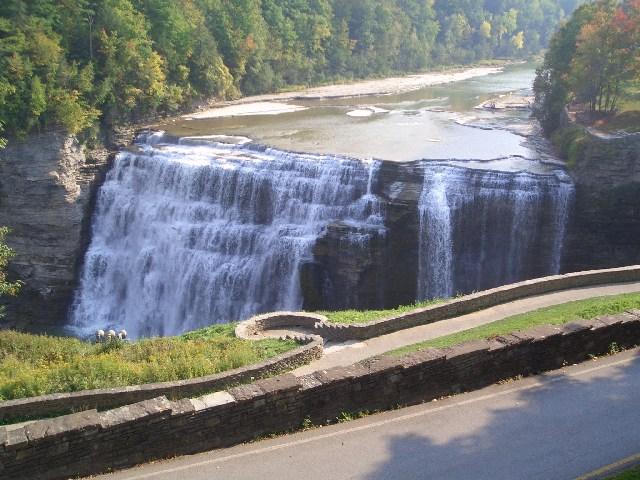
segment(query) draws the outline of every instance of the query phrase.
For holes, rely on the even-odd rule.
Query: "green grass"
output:
[[[640,467],[638,467],[627,471],[608,478],[608,480],[640,480]]]
[[[387,353],[394,355],[403,355],[430,347],[437,348],[447,347],[468,341],[487,339],[497,336],[524,330],[539,325],[562,325],[573,321],[593,319],[598,316],[618,314],[631,309],[640,309],[640,293],[632,293],[614,296],[602,297],[572,302],[513,316],[478,327],[397,349]]]
[[[398,315],[409,312],[418,308],[422,308],[446,302],[442,299],[435,299],[404,306],[400,306],[394,309],[378,310],[364,310],[323,311],[317,312],[327,317],[330,322],[342,324],[361,324],[376,320]]]
[[[177,337],[145,339],[133,342],[114,342],[103,344],[94,344],[76,339],[27,334],[13,331],[0,331],[0,400],[23,398],[51,393],[70,392],[88,389],[116,387],[193,378],[217,373],[255,363],[292,349],[298,345],[293,341],[270,340],[250,341],[235,338],[233,324],[213,326]]]

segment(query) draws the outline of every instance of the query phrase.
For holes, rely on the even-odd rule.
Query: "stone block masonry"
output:
[[[385,409],[400,404],[414,404],[465,391],[481,388],[507,378],[550,370],[588,359],[590,354],[600,355],[609,352],[612,344],[622,347],[632,347],[640,342],[640,310],[555,327],[542,327],[485,341],[477,341],[443,349],[428,349],[402,357],[384,356],[344,368],[340,367],[300,377],[286,374],[193,399],[171,401],[161,397],[103,412],[91,411],[40,421],[19,427],[0,427],[0,477],[10,479],[32,479],[51,480],[76,475],[87,475],[127,467],[150,460],[232,446],[265,434],[297,429],[307,417],[318,425],[334,419],[345,411]]]
[[[576,288],[599,285],[623,283],[640,281],[640,265],[626,267],[573,273],[540,278],[503,286],[453,299],[443,303],[416,309],[410,312],[361,324],[331,324],[325,316],[307,313],[280,312],[258,316],[241,323],[236,330],[236,335],[241,338],[251,338],[262,330],[290,327],[301,327],[328,340],[341,341],[364,340],[406,329],[455,317],[527,297]]]

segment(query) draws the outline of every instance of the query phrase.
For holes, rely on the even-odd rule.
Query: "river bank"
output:
[[[200,119],[252,115],[273,115],[298,111],[306,107],[285,103],[298,100],[316,100],[337,99],[366,96],[400,94],[422,89],[426,87],[462,81],[477,77],[500,73],[504,70],[502,65],[495,67],[474,67],[436,72],[429,72],[377,79],[361,80],[343,84],[334,84],[316,87],[311,87],[293,91],[244,97],[240,99],[231,101],[215,102],[196,112],[183,115],[184,119]]]

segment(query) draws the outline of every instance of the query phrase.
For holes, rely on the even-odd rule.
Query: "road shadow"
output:
[[[450,405],[444,410],[431,414],[407,429],[412,432],[402,435],[390,435],[387,441],[387,456],[379,461],[370,472],[363,475],[367,480],[458,479],[488,480],[517,479],[556,480],[572,479],[640,451],[640,354],[636,354],[631,362],[580,376],[570,376],[562,372],[555,372],[537,377],[541,385],[511,395],[500,395],[464,406]]]

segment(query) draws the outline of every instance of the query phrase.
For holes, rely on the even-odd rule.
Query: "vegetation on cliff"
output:
[[[534,87],[537,107],[536,114],[548,134],[554,131],[560,126],[561,113],[567,104],[575,103],[580,110],[585,110],[593,115],[600,116],[637,108],[640,96],[640,0],[599,0],[584,5],[577,9],[567,23],[562,26],[552,39],[542,67],[538,71]],[[622,121],[621,128],[628,126]],[[635,118],[628,114],[624,118]]]
[[[22,284],[20,281],[11,282],[7,280],[6,271],[7,266],[10,260],[14,256],[14,252],[10,247],[6,245],[5,240],[6,236],[10,231],[8,227],[0,227],[0,297],[7,295],[13,296],[17,294]]]
[[[19,291],[23,283],[19,281],[12,282],[7,280],[6,270],[9,262],[14,255],[14,251],[5,243],[5,239],[10,230],[8,227],[0,227],[0,298],[7,295],[12,296],[16,295]],[[4,148],[6,144],[5,138],[0,137],[0,149]],[[0,319],[4,314],[4,307],[0,305]],[[4,127],[0,121],[0,134]]]
[[[290,86],[424,69],[434,65],[464,63],[495,57],[523,57],[541,49],[563,16],[573,10],[580,0],[311,0],[101,0],[5,0],[0,3],[0,118],[11,135],[24,134],[35,129],[54,127],[77,133],[101,120],[111,123],[176,110],[200,98],[225,98],[275,90]]]
[[[72,338],[61,338],[21,333],[13,331],[0,331],[0,401],[60,392],[70,392],[88,389],[115,387],[200,377],[256,363],[294,348],[298,345],[292,340],[272,340],[250,341],[235,338],[233,324],[218,325],[186,334],[180,337],[146,339],[133,342],[117,341],[95,344]]]
[[[625,294],[580,300],[516,315],[484,325],[401,348],[389,353],[400,355],[428,348],[442,348],[469,341],[488,339],[498,336],[525,330],[539,325],[563,325],[574,321],[594,319],[599,316],[619,314],[629,310],[640,309],[640,293]]]

